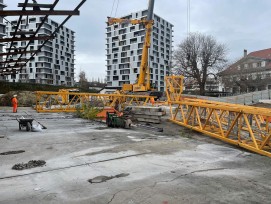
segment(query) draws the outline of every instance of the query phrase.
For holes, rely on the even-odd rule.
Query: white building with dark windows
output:
[[[5,28],[6,26],[4,22],[3,21],[3,17],[0,17],[0,38],[2,38],[6,35]],[[4,0],[0,0],[0,11],[4,9],[6,6],[3,1]],[[0,53],[4,52],[3,51],[4,44],[2,43],[0,43]],[[0,56],[0,57],[1,62],[3,58]],[[0,65],[1,67],[1,63]]]
[[[132,84],[136,82],[138,74],[139,74],[141,58],[145,35],[145,26],[140,24],[138,25],[127,24],[114,24],[106,28],[106,36],[107,78],[107,87],[116,88],[120,88],[124,84]],[[155,14],[153,15],[154,22],[152,35],[151,46],[149,50],[149,58],[150,76],[152,84],[155,84],[159,91],[165,91],[165,84],[164,77],[170,73],[170,67],[172,55],[172,42],[173,25]],[[127,19],[139,19],[147,17],[147,10],[143,10],[121,17]]]
[[[63,85],[72,86],[74,85],[75,65],[74,55],[75,49],[75,32],[63,26],[62,26],[60,30],[56,33],[56,37],[52,40],[48,41],[37,55],[27,63],[26,69],[23,69],[19,74],[8,76],[6,80],[13,82],[28,82],[44,84],[57,85]],[[35,31],[43,19],[43,17],[30,17],[22,19],[19,29],[22,31]],[[51,35],[59,25],[58,23],[48,18],[39,31],[37,36]],[[7,24],[6,29],[7,37],[12,37],[12,32],[14,31],[17,24],[17,20],[14,20]],[[37,50],[39,46],[45,42],[42,40],[31,41],[27,50]],[[28,41],[24,41],[20,42],[13,42],[12,48],[23,48],[27,46]],[[30,58],[31,54],[27,54],[21,58]],[[15,60],[21,55],[13,55],[13,60]],[[9,48],[10,44],[6,47]]]

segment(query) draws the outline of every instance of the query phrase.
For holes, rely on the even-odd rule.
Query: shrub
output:
[[[91,120],[95,119],[97,115],[101,110],[101,107],[97,107],[88,102],[85,102],[87,103],[83,103],[80,107],[77,107],[76,115],[81,118]]]

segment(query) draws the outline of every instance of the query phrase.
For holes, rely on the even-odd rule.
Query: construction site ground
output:
[[[0,203],[98,203],[126,203],[130,204],[141,203],[169,204],[176,203],[269,203],[271,196],[271,159],[219,141],[169,122],[164,118],[163,123],[157,126],[164,128],[164,132],[158,132],[150,128],[134,127],[130,129],[119,129],[107,128],[104,123],[90,121],[78,118],[70,113],[38,113],[30,108],[19,108],[18,113],[12,113],[12,107],[0,107]],[[48,128],[40,132],[29,132],[25,130],[19,131],[18,123],[16,117],[26,116],[26,112],[32,116]],[[15,164],[28,162],[32,160],[42,160],[47,163],[43,166],[22,170],[13,170],[12,168]]]

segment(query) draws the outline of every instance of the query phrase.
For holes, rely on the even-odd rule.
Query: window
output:
[[[248,64],[244,64],[244,68],[247,69],[248,68]]]
[[[254,80],[258,77],[257,76],[254,72],[252,75],[252,79]]]
[[[135,26],[131,26],[133,27],[130,27],[130,32],[133,32],[135,30]]]
[[[267,62],[263,61],[261,63],[261,67],[265,67],[266,63]]]
[[[29,21],[29,23],[35,23],[36,22],[36,18],[30,18]]]

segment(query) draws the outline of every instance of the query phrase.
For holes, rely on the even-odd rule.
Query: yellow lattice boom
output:
[[[271,136],[271,109],[234,104],[210,101],[206,100],[181,97],[180,91],[180,87],[175,90],[174,85],[175,83],[173,79],[177,77],[173,77],[167,80],[167,89],[166,89],[168,101],[170,108],[171,117],[170,120],[175,123],[224,141],[244,148],[257,153],[271,157],[271,144],[270,140]]]
[[[87,93],[65,92],[56,92],[36,91],[36,112],[74,112],[81,107],[81,104],[85,103],[89,103],[95,106],[104,106],[115,107],[119,105],[123,108],[128,105],[146,105],[149,101],[151,97],[144,95],[136,95],[114,94],[103,94]]]

